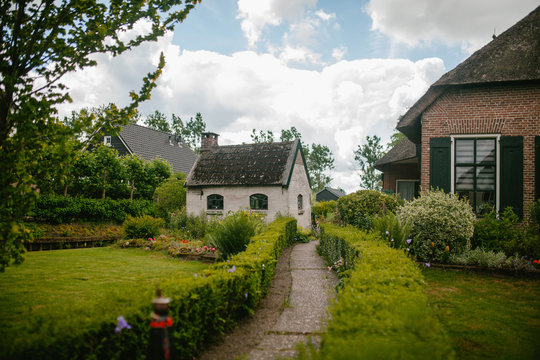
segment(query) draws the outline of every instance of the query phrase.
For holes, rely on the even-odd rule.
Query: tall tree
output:
[[[45,0],[41,1],[25,0],[0,1],[0,31],[2,38],[0,47],[0,151],[0,272],[12,261],[21,262],[24,250],[23,241],[29,239],[29,231],[25,227],[22,219],[32,207],[38,194],[35,181],[49,171],[39,160],[47,146],[66,140],[64,126],[56,117],[56,106],[70,100],[68,89],[60,82],[65,73],[97,65],[92,55],[100,53],[116,56],[147,41],[154,41],[183,20],[200,0],[107,1],[91,0]],[[91,117],[101,130],[116,129],[135,115],[138,104],[148,98],[165,63],[162,55],[157,70],[143,79],[143,85],[139,93],[130,92],[131,104],[121,110],[113,105],[105,118]],[[132,29],[135,23],[141,20],[151,23],[150,31],[131,37],[124,36],[126,30]],[[60,152],[56,164],[64,164],[65,160]]]
[[[301,135],[297,130],[295,127],[292,127],[288,130],[282,129],[280,139],[282,142],[293,141],[296,139],[301,139]]]
[[[168,133],[171,133],[171,129],[168,121],[166,116],[158,110],[157,109],[154,113],[147,116],[144,122],[147,126],[153,129],[161,131]]]
[[[251,139],[253,143],[273,143],[274,141],[274,136],[272,131],[270,130],[265,130],[267,131],[260,130],[258,134],[257,135],[256,129],[252,129]]]
[[[309,146],[304,146],[304,153],[306,158],[307,166],[309,171],[312,189],[315,193],[321,190],[332,181],[332,178],[325,172],[334,168],[334,161],[333,154],[327,146],[313,143],[310,150]]]
[[[390,140],[386,147],[386,152],[387,152],[400,142],[402,140],[406,137],[405,136],[403,133],[396,131],[391,135]]]
[[[202,133],[206,130],[206,124],[203,120],[201,113],[200,112],[196,114],[195,119],[191,118],[181,129],[180,135],[181,135],[185,143],[189,145],[192,149],[196,150],[200,147],[201,137]],[[174,123],[174,114],[173,116],[173,125]]]
[[[377,160],[378,160],[384,155],[383,148],[380,137],[376,136],[377,135],[371,136],[367,135],[366,138],[366,143],[358,146],[357,150],[354,151],[354,158],[360,167],[360,186],[365,189],[381,190],[380,180],[380,176],[374,166]]]

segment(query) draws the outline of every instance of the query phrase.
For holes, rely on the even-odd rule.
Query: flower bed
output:
[[[334,359],[411,358],[450,359],[454,357],[454,352],[445,333],[429,307],[423,290],[424,284],[423,278],[417,266],[401,251],[391,248],[384,244],[374,235],[365,233],[351,227],[342,228],[329,224],[323,224],[319,249],[329,262],[339,268],[342,281],[338,301],[330,308],[331,318],[327,332],[323,336],[320,352],[313,352],[313,357],[319,359]]]

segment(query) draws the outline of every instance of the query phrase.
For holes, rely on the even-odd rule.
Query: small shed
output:
[[[342,191],[341,190],[328,187],[325,187],[325,188],[316,193],[316,200],[317,202],[328,201],[337,201],[338,199],[346,194]]]

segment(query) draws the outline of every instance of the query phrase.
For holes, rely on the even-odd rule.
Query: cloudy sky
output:
[[[144,75],[156,67],[160,52],[164,52],[167,64],[150,101],[139,107],[143,115],[159,110],[169,116],[173,113],[187,120],[199,111],[207,124],[207,130],[219,133],[221,145],[249,142],[252,128],[270,130],[277,134],[293,125],[301,132],[303,143],[319,143],[329,146],[335,157],[332,186],[341,187],[349,192],[359,189],[359,179],[352,153],[367,135],[379,135],[386,144],[399,118],[437,79],[490,41],[493,33],[499,34],[528,14],[539,4],[537,0],[226,0],[203,0],[181,25],[155,43],[149,43],[119,57],[97,56],[98,66],[65,76],[64,81],[70,88],[73,102],[60,108],[60,116],[75,110],[114,102],[121,106],[127,104],[129,90],[139,90]],[[135,31],[145,32],[148,24],[138,22]]]

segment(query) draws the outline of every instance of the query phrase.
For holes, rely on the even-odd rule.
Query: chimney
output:
[[[209,132],[205,132],[201,134],[201,149],[210,147],[219,146],[218,143],[218,139],[219,135],[215,133]]]

